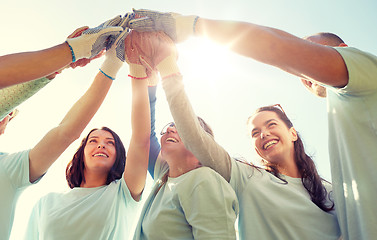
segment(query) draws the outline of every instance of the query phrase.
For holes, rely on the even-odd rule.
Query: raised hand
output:
[[[177,43],[182,42],[186,40],[195,33],[195,26],[198,16],[185,16],[175,13],[164,13],[156,11],[147,10],[143,9],[137,10],[133,9],[134,13],[136,14],[136,18],[131,20],[128,25],[131,29],[142,32],[158,31],[162,31],[166,33],[173,41]]]
[[[102,24],[100,26],[93,28],[86,29],[79,37],[71,38],[67,38],[66,42],[67,42],[71,49],[72,55],[72,63],[79,59],[86,58],[92,59],[100,53],[104,49],[110,47],[111,43],[109,40],[110,37],[115,37],[119,35],[119,33],[123,31],[123,28],[118,26],[101,26]]]
[[[129,33],[129,29],[127,29],[120,33],[120,34],[110,49],[106,51],[105,58],[105,60],[100,69],[101,72],[106,76],[113,80],[115,80],[116,75],[119,70],[125,61],[125,39]]]
[[[145,78],[150,76],[150,73],[155,72],[160,66],[165,65],[166,59],[170,59],[175,62],[177,59],[177,52],[174,44],[168,36],[162,32],[142,32],[132,31],[127,37],[125,41],[126,47],[126,55],[127,61],[130,66],[130,76],[134,78]],[[155,85],[156,83],[153,84],[149,83],[149,85]]]

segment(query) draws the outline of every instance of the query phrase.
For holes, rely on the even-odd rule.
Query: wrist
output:
[[[162,79],[163,79],[172,75],[179,74],[180,72],[176,62],[176,58],[172,56],[168,56],[168,57],[161,61],[156,67],[157,69],[160,73]]]
[[[76,57],[74,53],[73,49],[69,43],[67,42],[69,41],[65,41],[65,42],[68,46],[69,47],[72,58],[72,62],[75,62],[76,61]]]
[[[106,61],[101,65],[100,69],[99,69],[101,73],[112,80],[115,80],[117,74],[121,67],[122,67],[123,63],[120,61],[108,61],[104,60]]]

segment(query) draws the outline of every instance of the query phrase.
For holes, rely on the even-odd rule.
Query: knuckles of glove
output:
[[[105,51],[103,49],[101,52],[94,57],[90,59],[86,58],[83,58],[71,63],[69,66],[74,69],[74,68],[79,67],[83,67],[87,65],[87,64],[91,62],[91,60],[98,58],[104,55]],[[90,28],[88,26],[84,26],[77,29],[71,34],[67,37],[70,38],[75,38],[80,36],[84,33],[83,32]]]

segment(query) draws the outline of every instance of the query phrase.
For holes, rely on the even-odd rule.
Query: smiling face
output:
[[[275,112],[271,111],[263,111],[256,114],[249,120],[248,124],[252,138],[253,143],[255,149],[260,156],[265,160],[270,163],[275,164],[281,164],[281,161],[286,160],[294,156],[294,143],[297,139],[297,133],[293,127],[289,128],[287,126],[279,117]]]
[[[94,130],[89,136],[86,145],[84,149],[84,159],[85,169],[88,170],[98,171],[104,173],[108,173],[114,164],[116,158],[116,154],[115,141],[112,134],[110,132],[103,130]]]
[[[179,136],[176,128],[174,124],[175,123],[171,123],[166,126],[162,132],[162,136],[160,140],[161,142],[161,155],[164,156],[168,154],[176,153],[181,152],[188,151],[185,147]]]

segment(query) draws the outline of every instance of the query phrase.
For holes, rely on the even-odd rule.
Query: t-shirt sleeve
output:
[[[31,184],[29,180],[29,150],[19,152],[10,154],[6,154],[0,155],[0,163],[1,167],[9,179],[11,183],[16,187],[14,188],[20,188],[28,185]]]
[[[181,203],[186,219],[191,226],[194,239],[236,239],[235,226],[235,222],[238,211],[238,201],[234,192],[226,181],[222,177],[212,170],[208,168],[201,168],[196,174],[187,186],[185,193],[181,192]]]
[[[377,87],[377,56],[359,50],[355,48],[347,47],[338,47],[334,49],[336,49],[341,55],[347,67],[349,77],[349,81],[347,85],[343,88],[337,90],[341,93],[345,93],[355,95],[364,95],[376,91]]]
[[[130,209],[136,207],[138,207],[138,203],[141,201],[136,201],[132,196],[129,190],[125,180],[124,181],[124,177],[121,178],[123,179],[118,180],[120,185],[121,193],[126,202],[126,204],[130,206]]]
[[[241,195],[249,181],[251,177],[255,174],[256,168],[247,163],[232,158],[231,165],[232,163],[231,174],[231,179],[229,183],[232,187],[238,196]]]

